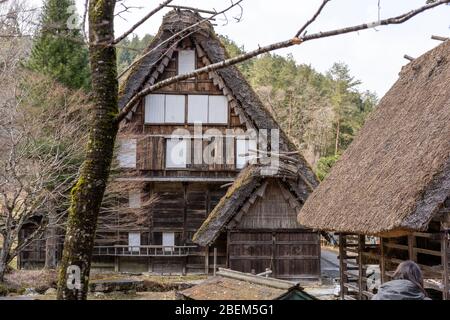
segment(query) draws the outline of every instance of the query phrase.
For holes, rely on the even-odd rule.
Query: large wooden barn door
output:
[[[267,268],[272,269],[274,277],[285,279],[313,278],[317,279],[320,274],[320,245],[317,233],[302,230],[280,231],[275,232],[269,231],[265,232],[259,231],[244,231],[230,231],[228,235],[228,249],[229,267],[234,270],[251,273],[251,272],[258,273],[264,272]]]
[[[274,243],[273,234],[270,232],[240,232],[230,231],[228,238],[228,250],[229,268],[233,270],[250,273],[259,273],[264,272],[268,268],[273,270],[274,262]]]
[[[275,270],[277,278],[287,279],[308,278],[318,278],[320,274],[320,244],[317,232],[303,231],[305,232],[280,232],[275,234]]]

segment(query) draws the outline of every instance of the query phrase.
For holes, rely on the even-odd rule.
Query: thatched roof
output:
[[[289,299],[289,294],[295,290],[297,300],[317,300],[302,290],[298,283],[270,278],[220,268],[216,276],[206,280],[199,284],[177,293],[178,297],[189,300],[216,300],[220,301],[227,300],[268,300]]]
[[[310,227],[334,231],[391,236],[404,234],[413,230],[425,230],[432,218],[450,194],[450,40],[446,42],[405,66],[401,72],[399,79],[381,101],[356,138],[333,168],[328,176],[308,199],[299,214],[299,222]]]
[[[279,170],[277,175],[265,175],[266,166],[256,165],[250,165],[243,169],[240,173],[233,184],[229,188],[226,193],[212,211],[202,225],[193,236],[193,242],[203,246],[209,245],[215,241],[231,220],[245,204],[255,193],[265,180],[271,178],[277,178],[284,182],[292,194],[297,201],[296,205],[299,209],[306,199],[304,195],[304,189],[299,189],[296,179],[298,179],[295,173],[288,173],[284,170]]]
[[[158,33],[144,53],[145,57],[130,70],[120,87],[119,107],[123,108],[136,92],[142,89],[152,79],[158,82],[157,76],[165,56],[170,55],[171,49],[181,37],[176,38],[162,45],[164,41],[188,26],[203,20],[200,15],[188,10],[174,10],[165,15]],[[231,91],[230,95],[235,101],[240,113],[254,129],[280,129],[280,151],[288,152],[296,150],[295,146],[281,129],[270,113],[264,106],[254,91],[236,67],[232,66],[219,70],[215,73],[222,79],[226,87],[226,92]],[[215,33],[212,24],[205,22],[195,28],[195,32],[191,28],[183,34],[188,34],[191,39],[204,53],[211,63],[222,61],[228,57],[225,48]],[[318,185],[318,181],[313,171],[302,155],[292,155],[298,160],[299,188],[305,189],[303,196],[307,196]]]

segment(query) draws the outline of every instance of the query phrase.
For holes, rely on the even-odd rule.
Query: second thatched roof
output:
[[[447,41],[404,67],[399,79],[381,101],[354,141],[333,168],[330,174],[308,199],[299,214],[299,222],[309,227],[332,231],[384,235],[401,235],[413,230],[424,230],[450,194],[450,41]]]

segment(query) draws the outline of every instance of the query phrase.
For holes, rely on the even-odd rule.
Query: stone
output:
[[[54,288],[50,288],[46,290],[44,294],[47,295],[55,295],[57,294],[57,290]]]

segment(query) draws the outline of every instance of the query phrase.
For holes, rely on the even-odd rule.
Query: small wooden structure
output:
[[[227,269],[220,268],[216,275],[193,287],[177,292],[177,299],[182,300],[217,300],[221,301],[226,300],[315,300],[317,299],[306,293],[298,283],[239,272]]]
[[[330,174],[308,199],[299,214],[299,222],[307,226],[339,233],[341,299],[368,299],[374,294],[367,287],[368,277],[366,271],[368,264],[379,265],[382,282],[388,281],[399,262],[410,259],[416,261],[424,273],[426,286],[434,298],[450,299],[449,271],[450,183],[450,41],[447,41],[405,66],[400,74],[399,79],[381,101],[354,141],[333,168]]]
[[[272,269],[274,277],[284,279],[307,279],[316,280],[320,278],[320,238],[318,232],[302,227],[297,221],[296,216],[305,198],[301,188],[296,185],[297,178],[295,173],[287,171],[282,164],[278,174],[266,176],[264,172],[267,166],[251,165],[244,169],[193,237],[194,242],[210,250],[215,249],[221,259],[220,264],[224,264],[234,270],[249,273],[260,273],[267,269]],[[205,269],[213,267],[212,261],[206,261]]]

